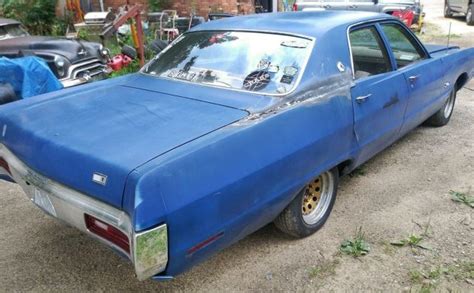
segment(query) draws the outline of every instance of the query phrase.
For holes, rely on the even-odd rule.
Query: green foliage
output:
[[[336,273],[336,269],[339,264],[339,260],[335,259],[336,260],[328,261],[324,262],[312,268],[309,272],[309,277],[312,278],[317,278],[319,279],[327,277],[335,274]]]
[[[150,12],[155,12],[160,11],[164,9],[166,9],[170,7],[170,0],[148,0],[148,8]]]
[[[356,257],[362,256],[368,254],[370,251],[370,247],[368,243],[367,243],[365,239],[365,235],[362,231],[362,227],[360,227],[357,231],[354,237],[354,239],[349,240],[345,240],[341,243],[340,247],[340,251],[346,254]]]
[[[349,175],[351,178],[354,177],[364,176],[368,173],[367,172],[363,164],[362,166],[360,166],[352,171]]]
[[[129,74],[134,73],[140,70],[140,66],[137,58],[136,60],[134,60],[127,66],[118,71],[113,72],[109,77],[111,78],[125,75]]]
[[[424,240],[424,236],[422,235],[412,234],[407,237],[407,238],[396,241],[391,242],[390,244],[396,246],[400,247],[409,246],[415,248],[415,247],[429,250],[430,248],[420,243]]]
[[[28,29],[31,34],[38,35],[50,35],[53,31],[54,24],[56,23],[55,9],[56,1],[54,0],[5,0],[2,5],[3,15],[8,18],[12,18],[21,21]]]
[[[465,204],[466,205],[472,208],[474,208],[474,196],[471,195],[467,193],[458,192],[454,191],[450,191],[450,193],[452,197],[451,199],[456,202]]]

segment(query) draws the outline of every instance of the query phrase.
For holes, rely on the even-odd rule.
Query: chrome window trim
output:
[[[358,26],[365,25],[371,25],[371,24],[375,25],[380,22],[386,20],[390,20],[392,19],[382,18],[378,18],[372,20],[359,22],[349,25],[347,29],[346,30],[346,41],[348,46],[350,58],[351,66],[351,72],[353,80],[356,80],[355,76],[354,65],[354,61],[352,49],[350,39],[350,33],[353,28]]]
[[[284,97],[289,95],[296,91],[302,79],[306,72],[306,69],[310,59],[314,52],[314,48],[316,44],[316,38],[300,34],[287,33],[275,31],[267,30],[258,30],[242,29],[238,30],[232,29],[227,30],[221,29],[214,30],[199,30],[187,32],[178,38],[174,40],[171,44],[155,57],[146,64],[142,68],[139,73],[159,79],[169,80],[184,83],[213,88],[215,88],[232,91],[236,92],[247,93],[259,96]],[[278,35],[302,38],[309,40],[311,44],[307,51],[309,52],[304,61],[304,65],[302,67],[301,74],[300,74],[291,90],[285,93],[275,93],[262,93],[251,91],[246,90],[223,87],[208,84],[200,83],[196,83],[188,81],[158,76],[154,75],[144,72],[147,67],[156,59],[158,58],[165,52],[181,39],[188,34],[191,34],[195,32],[247,32],[251,33],[274,34]]]
[[[355,76],[353,54],[350,41],[350,32],[354,27],[363,25],[368,24],[366,25],[377,24],[381,25],[384,23],[394,23],[402,26],[402,28],[406,30],[412,37],[420,47],[421,47],[425,54],[425,58],[411,63],[406,66],[402,68],[397,68],[392,71],[398,71],[402,69],[408,68],[414,64],[431,58],[431,56],[425,47],[417,37],[399,21],[397,19],[383,18],[375,19],[368,21],[364,21],[353,24],[349,26],[346,31],[346,37],[350,55],[351,67],[352,76],[353,80],[356,80]],[[383,37],[385,36],[380,36]]]

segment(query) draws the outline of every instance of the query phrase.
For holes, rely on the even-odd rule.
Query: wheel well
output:
[[[468,74],[466,73],[462,73],[458,78],[455,85],[456,91],[458,91],[463,87],[465,86],[468,81]]]
[[[354,160],[349,160],[351,159],[344,161],[337,166],[338,172],[339,172],[339,176],[342,176],[348,174],[351,170],[353,166],[352,167],[353,161]]]

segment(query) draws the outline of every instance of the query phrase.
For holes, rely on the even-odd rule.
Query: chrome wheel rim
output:
[[[313,225],[320,221],[326,213],[330,205],[333,195],[335,186],[334,185],[334,178],[333,174],[329,172],[326,172],[321,175],[312,181],[305,187],[304,194],[302,200],[302,204],[301,208],[303,220],[307,225]]]
[[[446,103],[444,111],[444,114],[445,118],[449,118],[452,113],[454,106],[454,100],[455,102],[454,96],[454,92],[452,92]]]

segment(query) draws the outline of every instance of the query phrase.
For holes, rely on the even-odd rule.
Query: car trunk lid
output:
[[[246,111],[193,99],[123,86],[90,87],[89,89],[50,99],[45,99],[37,103],[29,103],[23,107],[14,104],[16,111],[0,111],[0,125],[4,125],[4,135],[2,143],[32,169],[51,179],[117,207],[121,207],[124,185],[128,174],[137,167],[158,156],[188,142],[247,116]],[[101,177],[106,182],[97,182]]]

